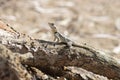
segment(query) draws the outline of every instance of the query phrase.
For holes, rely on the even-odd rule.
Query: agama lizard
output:
[[[68,47],[72,47],[73,42],[69,39],[65,37],[57,31],[57,29],[54,23],[48,23],[50,27],[51,28],[54,35],[54,41],[57,40],[57,42],[62,42],[66,43]]]
[[[71,46],[82,48],[87,50],[93,53],[97,52],[93,49],[88,47],[89,46],[82,45],[78,45],[74,43],[74,42],[69,39],[65,37],[57,31],[56,25],[53,23],[48,23],[50,27],[51,28],[54,35],[54,41],[57,40],[57,42],[61,42],[59,41],[66,43],[69,48],[73,47]],[[70,51],[71,53],[71,50]]]

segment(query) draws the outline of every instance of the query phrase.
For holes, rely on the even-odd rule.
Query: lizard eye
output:
[[[54,23],[51,23],[52,26],[54,26]]]
[[[54,26],[54,23],[48,23],[49,25]]]

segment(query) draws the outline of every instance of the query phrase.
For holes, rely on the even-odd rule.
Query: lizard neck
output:
[[[53,34],[57,34],[59,32],[55,29],[51,32],[53,32]]]

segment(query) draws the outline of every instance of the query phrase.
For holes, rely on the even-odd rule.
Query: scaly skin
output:
[[[57,29],[54,23],[48,23],[50,27],[51,28],[54,35],[54,41],[57,40],[57,42],[65,42],[69,48],[70,47],[71,47],[73,43],[71,40],[65,37],[57,31]]]

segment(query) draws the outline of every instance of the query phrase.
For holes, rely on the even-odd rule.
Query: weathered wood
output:
[[[13,53],[4,46],[0,44],[0,80],[32,80],[32,78],[31,74],[29,74],[27,70],[26,70],[24,66],[23,68],[23,66],[20,62],[18,56],[14,53]]]
[[[17,32],[17,34],[12,34],[11,31],[7,30],[0,29],[2,30],[2,32],[0,31],[0,39],[0,43],[2,44],[12,51],[12,52],[19,53],[18,57],[17,57],[19,60],[18,59],[18,64],[21,64],[26,65],[30,67],[35,67],[38,69],[39,69],[45,73],[50,75],[54,77],[61,76],[59,77],[63,77],[65,72],[67,72],[64,70],[64,66],[72,66],[85,69],[86,70],[90,71],[96,74],[102,75],[110,79],[120,79],[120,66],[119,61],[111,56],[109,56],[109,54],[90,47],[87,45],[72,45],[72,48],[67,47],[66,44],[67,43],[58,43],[47,41],[35,39],[32,39],[32,38],[28,36],[23,34],[19,34],[19,37]],[[16,56],[11,53],[10,55],[15,57],[16,59]],[[5,57],[6,60],[6,57],[1,54],[1,56]],[[12,61],[16,63],[13,58],[13,60]],[[26,54],[29,53],[29,55]],[[16,70],[18,69],[16,68],[15,68]],[[6,33],[4,34],[2,33]],[[0,53],[2,53],[1,51]],[[7,55],[9,55],[8,53]],[[6,34],[7,33],[7,36]],[[8,35],[9,34],[11,35]]]
[[[43,48],[39,48],[34,54],[34,58],[33,59],[24,61],[24,64],[27,64],[33,66],[46,67],[50,66],[49,67],[53,66],[58,68],[58,67],[62,68],[60,67],[69,66],[74,66],[83,68],[87,70],[101,75],[106,76],[109,78],[114,79],[119,79],[120,77],[119,72],[120,74],[120,65],[118,61],[110,56],[108,54],[101,51],[95,50],[97,49],[90,48],[90,47],[85,45],[81,45],[81,47],[73,46],[73,48],[71,48],[72,53],[70,53],[69,48],[66,47],[64,43],[54,43],[46,41],[47,42],[43,41],[46,43],[44,43],[41,41],[40,45],[43,44],[47,44],[48,46],[48,47],[41,49]],[[50,44],[56,44],[55,48],[53,45],[52,45]]]

